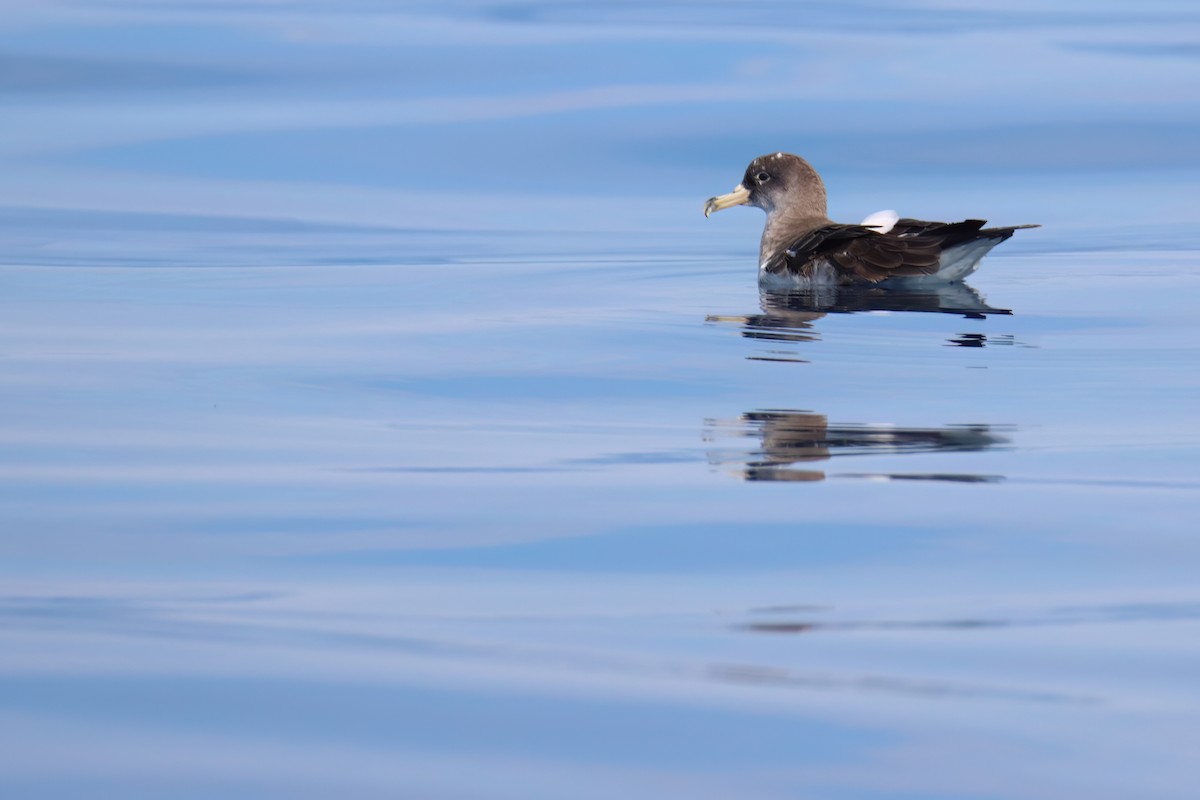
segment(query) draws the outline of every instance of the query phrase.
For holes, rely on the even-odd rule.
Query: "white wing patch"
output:
[[[888,233],[894,226],[899,218],[897,212],[893,210],[882,210],[869,215],[860,223],[862,226],[870,228],[880,233]]]

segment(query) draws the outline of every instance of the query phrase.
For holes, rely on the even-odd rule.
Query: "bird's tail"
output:
[[[1019,225],[979,229],[978,234],[983,237],[1008,239],[1017,230],[1043,227],[1039,224],[1023,224]]]

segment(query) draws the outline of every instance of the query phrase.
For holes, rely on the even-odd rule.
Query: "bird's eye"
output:
[[[757,174],[755,179],[760,183],[764,183],[770,180],[771,177],[770,174],[764,171]]]

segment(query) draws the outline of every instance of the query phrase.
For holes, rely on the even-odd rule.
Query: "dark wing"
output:
[[[967,220],[956,223],[948,223],[924,221],[907,218],[897,220],[889,234],[905,237],[938,237],[942,242],[943,249],[977,239],[1008,239],[1015,230],[1040,227],[1040,225],[1032,224],[990,228],[984,228],[985,220]]]
[[[941,250],[938,239],[921,236],[901,236],[879,233],[863,226],[834,224],[814,229],[795,241],[765,267],[766,271],[781,274],[795,274],[811,278],[824,263],[833,266],[844,279],[877,282],[890,277],[928,275],[937,272]]]
[[[766,271],[779,274],[792,274],[812,278],[823,265],[830,265],[836,270],[842,282],[877,282],[893,277],[907,277],[936,274],[943,251],[973,241],[985,239],[1006,240],[1018,229],[1034,227],[1038,225],[984,228],[985,220],[968,220],[952,223],[932,222],[905,218],[897,221],[890,231],[882,234],[861,225],[831,224],[814,229],[792,243],[765,267]]]

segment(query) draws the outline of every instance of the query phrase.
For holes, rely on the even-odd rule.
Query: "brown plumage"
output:
[[[900,219],[884,231],[875,229],[887,227],[836,223],[828,218],[825,186],[817,171],[805,160],[795,155],[780,153],[755,158],[746,170],[742,183],[728,194],[707,200],[705,214],[735,205],[754,205],[768,213],[760,247],[760,280],[769,283],[875,283],[891,278],[930,278],[936,280],[957,280],[974,270],[985,253],[1019,229],[1037,225],[985,228],[982,219],[948,223]]]

